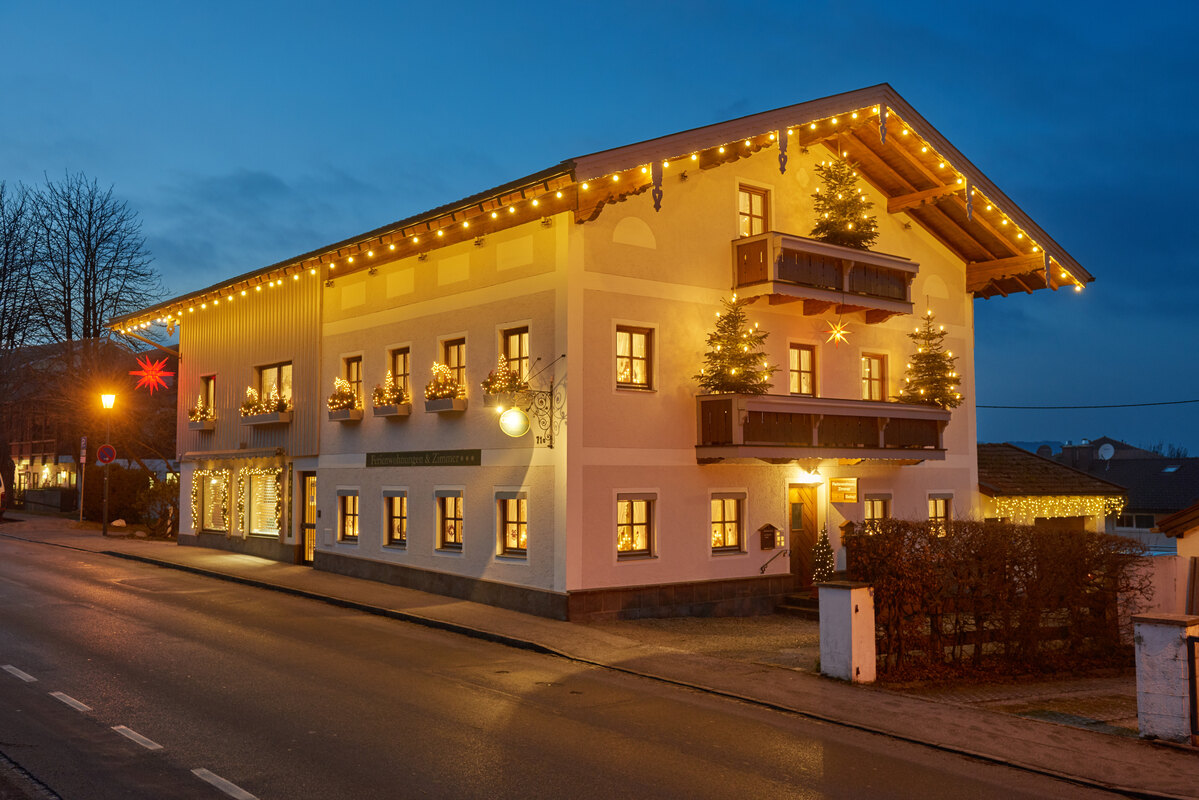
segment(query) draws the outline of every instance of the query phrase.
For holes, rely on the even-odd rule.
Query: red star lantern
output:
[[[135,388],[148,388],[152,395],[159,388],[164,389],[168,388],[164,378],[176,374],[164,369],[168,358],[153,362],[149,356],[136,359],[138,364],[143,368],[139,370],[130,371],[129,375],[141,376]]]

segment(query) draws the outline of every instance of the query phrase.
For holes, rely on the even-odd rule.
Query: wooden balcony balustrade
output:
[[[935,407],[909,404],[782,395],[740,395],[722,394],[697,396],[697,460],[701,463],[737,458],[755,458],[772,461],[812,458],[835,458],[913,460],[944,460],[943,433],[951,412]]]
[[[866,323],[881,322],[895,315],[912,313],[911,284],[919,269],[918,263],[905,258],[829,244],[804,237],[776,232],[771,232],[732,241],[737,293],[747,297],[766,296],[771,304],[797,303],[803,315],[865,311]]]

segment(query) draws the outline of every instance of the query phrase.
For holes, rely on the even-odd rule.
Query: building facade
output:
[[[884,85],[597,153],[115,321],[125,331],[155,323],[181,325],[181,405],[183,542],[211,544],[566,619],[769,611],[778,596],[811,582],[811,550],[823,529],[837,549],[839,524],[879,517],[981,517],[975,436],[972,300],[1045,288],[1081,288],[1091,277],[895,93]],[[700,395],[696,380],[716,313],[733,293],[748,300],[748,319],[768,334],[764,356],[777,370],[767,395]],[[877,215],[879,239],[870,252],[811,240],[818,164],[833,157],[852,161]],[[966,401],[953,411],[896,402],[913,344],[907,333],[928,312],[944,327]],[[481,386],[503,357],[525,387],[493,396]],[[397,387],[389,398],[373,394],[391,378]]]

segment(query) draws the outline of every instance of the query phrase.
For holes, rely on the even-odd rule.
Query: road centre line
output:
[[[112,730],[131,740],[142,746],[148,750],[160,750],[164,748],[159,744],[123,725],[118,726],[113,726]]]
[[[4,665],[0,668],[25,682],[36,682],[37,679],[12,665]]]
[[[258,798],[229,781],[204,768],[198,768],[191,770],[194,775],[208,783],[236,800],[258,800]]]
[[[78,711],[85,712],[92,711],[91,707],[88,706],[66,694],[61,692],[49,692],[51,696]]]

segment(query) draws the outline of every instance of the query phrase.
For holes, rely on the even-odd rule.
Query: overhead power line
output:
[[[1018,410],[1068,410],[1089,409],[1126,408],[1173,405],[1199,403],[1199,399],[1140,403],[1091,405],[1064,405],[1060,406],[1022,405],[980,405],[976,404],[976,408]]]

